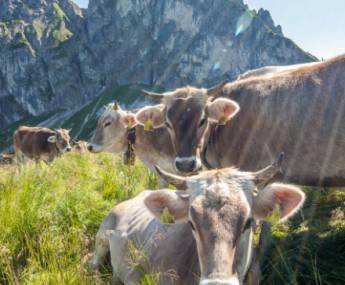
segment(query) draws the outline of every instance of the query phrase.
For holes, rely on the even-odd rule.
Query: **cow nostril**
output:
[[[67,151],[70,152],[71,150],[70,146],[69,148],[68,146]]]
[[[90,144],[88,144],[87,147],[88,151],[92,151],[93,149],[92,145]]]
[[[183,172],[191,172],[195,171],[195,170],[197,163],[195,159],[193,158],[177,158],[175,161],[175,166],[178,171]]]

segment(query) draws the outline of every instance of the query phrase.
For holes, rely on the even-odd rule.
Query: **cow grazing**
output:
[[[163,124],[155,121],[153,123],[158,127],[151,131],[145,131],[144,127],[136,124],[135,114],[131,111],[122,110],[120,106],[116,103],[110,103],[98,120],[97,126],[93,136],[88,144],[88,150],[95,153],[105,151],[115,153],[128,152],[132,147],[134,152],[138,157],[147,167],[153,171],[155,171],[154,166],[156,164],[172,172],[175,171],[173,164],[175,153],[168,133]],[[136,138],[133,140],[133,133]],[[130,139],[130,134],[132,138]]]
[[[276,152],[284,151],[288,162],[283,166],[284,180],[298,184],[316,186],[345,186],[345,127],[343,123],[345,119],[345,55],[339,57],[323,62],[303,66],[282,72],[275,73],[270,76],[256,76],[226,84],[220,84],[217,88],[207,89],[184,88],[162,94],[146,92],[148,96],[162,100],[165,107],[163,111],[153,107],[145,111],[155,112],[157,116],[161,115],[170,126],[173,143],[182,146],[190,143],[190,147],[183,156],[194,157],[201,153],[203,157],[203,162],[210,168],[219,168],[234,165],[248,171],[261,168]],[[208,111],[209,106],[220,100],[230,100],[226,98],[230,98],[238,103],[242,110],[236,116],[231,119],[228,103],[219,103],[218,122],[209,124],[209,128],[201,127],[206,118],[209,122],[212,117]],[[174,118],[174,113],[184,117],[181,124]],[[204,141],[201,151],[191,138],[200,142]],[[145,114],[138,113],[138,118],[145,118]],[[195,105],[196,100],[201,103]],[[184,167],[178,170],[185,171]]]
[[[52,130],[47,128],[37,127],[32,127],[20,126],[14,133],[13,138],[15,154],[17,161],[23,161],[27,158],[35,160],[39,160],[41,159],[47,162],[52,161],[56,157],[62,154],[67,151],[71,151],[70,141],[69,130],[64,129]]]
[[[96,250],[92,263],[96,268],[103,259],[110,245],[111,260],[114,277],[114,282],[121,281],[125,284],[140,284],[139,280],[143,271],[150,274],[161,273],[157,284],[167,284],[235,285],[242,284],[249,266],[251,258],[253,230],[257,219],[274,219],[278,221],[284,221],[294,214],[301,206],[305,198],[304,193],[294,186],[277,183],[269,185],[259,191],[256,185],[267,182],[277,171],[277,165],[273,164],[261,171],[253,173],[239,171],[233,168],[205,171],[191,177],[183,177],[168,173],[157,167],[157,172],[168,182],[183,190],[175,191],[166,189],[153,191],[145,191],[132,199],[117,205],[103,222],[97,235]],[[173,224],[162,224],[159,219],[166,208],[177,222]],[[138,259],[131,263],[130,255],[135,247]]]

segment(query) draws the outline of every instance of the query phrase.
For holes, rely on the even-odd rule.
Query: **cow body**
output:
[[[155,273],[164,272],[163,277],[158,284],[198,284],[199,269],[197,255],[195,249],[195,244],[190,227],[187,223],[180,223],[173,225],[162,224],[147,208],[144,203],[144,199],[152,192],[148,190],[141,193],[136,197],[120,204],[113,209],[101,225],[96,237],[96,251],[92,263],[93,268],[97,268],[109,251],[109,244],[112,251],[111,260],[114,272],[114,278],[127,284],[140,284],[140,273],[133,266],[134,262],[139,262],[146,272]],[[137,260],[131,260],[130,255],[131,250],[136,252]],[[176,283],[176,279],[181,281]],[[175,256],[179,256],[178,260]],[[177,278],[178,274],[181,278]]]
[[[15,153],[17,160],[21,161],[26,158],[37,160],[41,159],[48,162],[53,160],[57,156],[61,154],[66,151],[70,151],[71,149],[69,142],[70,138],[67,130],[61,129],[55,131],[47,128],[35,127],[28,127],[22,126],[17,129],[14,134],[13,137]]]
[[[208,142],[205,146],[205,160],[210,167],[221,167],[233,165],[249,171],[261,167],[282,150],[286,156],[286,162],[283,166],[284,180],[294,183],[315,186],[345,186],[345,180],[345,69],[345,55],[332,60],[312,65],[303,66],[282,74],[277,73],[269,77],[257,77],[226,84],[223,90],[223,95],[236,101],[241,107],[242,111],[225,126],[212,126]]]

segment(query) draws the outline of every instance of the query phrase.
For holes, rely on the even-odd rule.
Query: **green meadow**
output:
[[[94,155],[90,154],[70,153],[57,159],[49,165],[42,163],[29,163],[23,166],[0,166],[0,284],[111,284],[111,268],[107,265],[98,272],[92,272],[87,265],[94,248],[94,239],[100,223],[113,206],[136,195],[142,190],[157,188],[158,178],[138,162],[135,166],[130,167],[122,165],[122,158],[107,154]],[[280,224],[273,227],[273,236],[266,252],[260,257],[263,271],[263,284],[345,284],[345,192],[332,189],[304,188],[308,197],[304,207],[295,217],[285,224]],[[142,284],[154,284],[154,279],[147,275],[142,279]]]

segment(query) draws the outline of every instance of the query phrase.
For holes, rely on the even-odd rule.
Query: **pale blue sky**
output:
[[[345,0],[243,0],[252,9],[258,9],[261,7],[269,10],[276,24],[280,24],[285,35],[293,40],[303,49],[310,52],[320,58],[327,58],[345,53]],[[88,0],[73,0],[83,7],[87,7]]]

